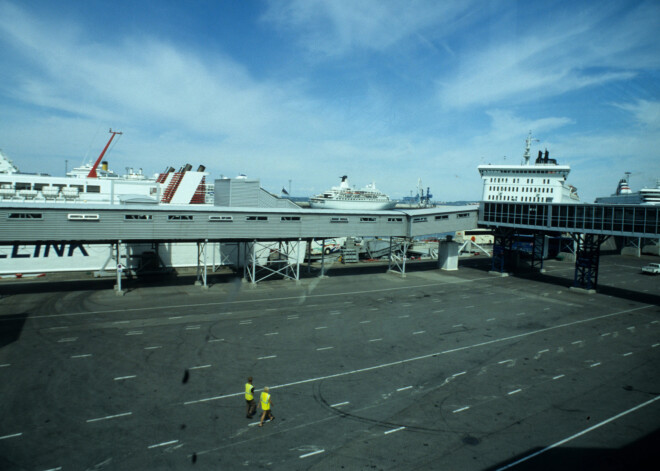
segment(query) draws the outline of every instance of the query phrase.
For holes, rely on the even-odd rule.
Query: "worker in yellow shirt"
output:
[[[249,376],[245,385],[245,395],[247,410],[246,417],[250,420],[256,412],[256,405],[254,399],[254,393],[253,378]]]
[[[271,421],[275,419],[271,412],[272,401],[271,396],[269,393],[269,388],[265,387],[263,392],[261,393],[260,400],[260,405],[263,411],[260,422],[259,427],[262,427],[264,420],[268,417]]]

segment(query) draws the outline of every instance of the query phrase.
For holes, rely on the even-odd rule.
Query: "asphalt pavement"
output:
[[[211,276],[208,290],[193,285],[193,277],[125,281],[126,295],[119,297],[112,290],[113,281],[64,276],[0,283],[0,470],[163,470],[167,469],[406,470],[656,469],[660,452],[660,278],[641,274],[640,268],[653,257],[602,256],[597,294],[572,291],[573,264],[548,260],[543,274],[529,272],[503,278],[488,273],[489,260],[481,257],[462,259],[456,272],[435,270],[433,263],[409,264],[405,276],[386,272],[384,264],[331,267],[325,279],[309,275],[299,282],[272,279],[253,286],[229,274]],[[275,420],[258,427],[258,416],[246,419],[243,387],[247,377],[252,375],[258,395],[265,385],[271,390]]]

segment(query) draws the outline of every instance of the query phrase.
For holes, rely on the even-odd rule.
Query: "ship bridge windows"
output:
[[[16,182],[15,187],[16,190],[28,190],[32,189],[31,187],[31,183],[27,182]]]
[[[36,220],[42,220],[43,218],[43,214],[41,213],[11,213],[8,215],[8,219],[15,219]]]
[[[100,193],[100,186],[96,185],[87,185],[86,191],[89,193]]]
[[[193,221],[193,215],[168,215],[168,221]]]

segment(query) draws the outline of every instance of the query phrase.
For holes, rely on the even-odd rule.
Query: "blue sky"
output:
[[[438,200],[480,199],[482,189],[477,167],[481,163],[519,163],[529,129],[540,141],[532,151],[547,147],[554,158],[573,167],[568,181],[576,186],[584,202],[612,192],[623,172],[630,171],[632,189],[654,184],[660,169],[660,1],[418,1],[414,0],[150,1],[0,1],[0,146],[23,171],[63,175],[67,158],[71,167],[99,155],[111,127],[124,133],[108,156],[114,170],[140,166],[149,174],[188,163],[206,165],[212,176],[245,174],[261,179],[262,186],[275,193],[291,184],[294,195],[311,195],[333,186],[344,173],[359,187],[374,180],[379,188],[394,197],[408,196],[420,177]]]

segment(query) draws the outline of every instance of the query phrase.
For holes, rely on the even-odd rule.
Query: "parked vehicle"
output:
[[[660,263],[651,263],[641,268],[643,273],[652,274],[660,274]]]

